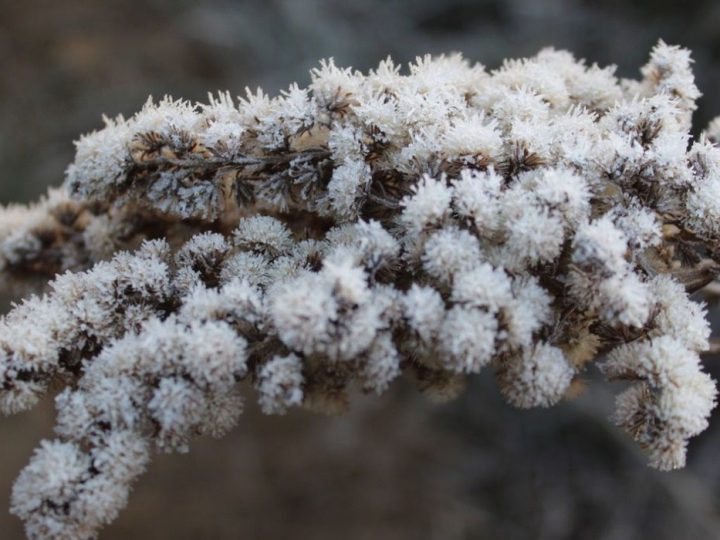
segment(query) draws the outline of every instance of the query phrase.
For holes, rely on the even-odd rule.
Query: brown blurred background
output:
[[[104,539],[371,539],[720,539],[720,414],[716,414],[711,429],[692,442],[687,469],[669,474],[653,471],[625,436],[606,422],[614,391],[589,372],[589,389],[582,397],[549,410],[518,412],[501,402],[489,374],[478,378],[460,400],[437,407],[402,383],[380,399],[357,397],[349,415],[328,419],[297,411],[284,417],[263,417],[252,403],[234,434],[220,441],[198,440],[188,455],[159,456],[134,490],[129,507],[100,537]],[[0,201],[27,201],[60,182],[73,154],[72,142],[79,134],[101,126],[100,115],[132,114],[150,94],[203,99],[208,91],[260,86],[272,93],[292,82],[308,83],[307,71],[322,57],[334,56],[339,64],[367,69],[389,54],[404,63],[418,54],[457,51],[492,68],[504,58],[529,55],[546,45],[567,48],[592,62],[616,63],[621,76],[635,76],[658,38],[693,48],[698,83],[704,94],[695,120],[698,132],[720,109],[720,3],[712,0],[679,3],[668,0],[442,0],[254,0],[248,1],[126,0],[0,1]],[[23,539],[20,523],[6,513],[12,482],[41,437],[52,437],[53,408],[51,400],[32,412],[0,421],[0,539]],[[720,378],[717,360],[708,359],[709,369]]]

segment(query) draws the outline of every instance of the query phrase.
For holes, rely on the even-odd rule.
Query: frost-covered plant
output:
[[[43,296],[29,296],[0,321],[0,409],[9,414],[30,408],[48,388],[65,387],[57,396],[57,440],[43,442],[15,484],[11,505],[32,538],[89,539],[118,513],[153,451],[185,451],[196,434],[222,435],[232,428],[242,410],[241,381],[249,381],[265,414],[281,414],[293,406],[334,413],[347,407],[352,387],[380,394],[400,375],[416,381],[421,390],[443,400],[459,393],[466,377],[487,368],[495,372],[502,395],[519,408],[557,404],[590,363],[597,361],[608,380],[630,381],[617,400],[615,420],[648,451],[652,467],[671,469],[684,466],[687,441],[705,428],[716,399],[715,383],[702,369],[699,354],[707,349],[710,331],[703,306],[687,296],[715,278],[720,260],[720,120],[694,143],[688,130],[697,97],[688,51],[659,42],[638,81],[617,79],[613,69],[577,62],[569,53],[548,49],[490,72],[457,56],[418,59],[406,75],[388,59],[366,75],[323,62],[306,90],[294,85],[275,99],[251,91],[236,104],[224,93],[201,105],[168,99],[147,105],[131,119],[107,119],[105,128],[80,139],[64,185],[34,207],[7,207],[0,212],[0,263],[7,281],[33,274],[55,275]]]

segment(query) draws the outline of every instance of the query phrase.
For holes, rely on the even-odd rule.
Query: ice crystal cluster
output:
[[[613,67],[588,66],[568,53],[547,48],[533,58],[508,61],[492,72],[454,56],[420,58],[404,73],[388,59],[367,75],[321,62],[306,89],[294,85],[273,99],[258,91],[236,101],[224,93],[201,105],[167,99],[148,103],[132,118],[107,119],[104,128],[81,138],[63,186],[34,206],[10,206],[0,211],[0,263],[6,283],[18,283],[31,275],[46,275],[50,281],[44,293],[27,297],[0,320],[0,410],[10,415],[30,408],[47,390],[57,392],[57,439],[41,443],[14,486],[11,510],[24,520],[31,539],[90,539],[124,507],[131,487],[155,451],[186,451],[196,435],[222,436],[237,423],[245,395],[253,395],[266,414],[281,414],[293,406],[330,413],[344,410],[354,389],[381,394],[401,375],[435,398],[448,399],[461,391],[467,376],[491,370],[506,401],[520,408],[552,406],[565,396],[593,362],[609,381],[621,381],[614,419],[647,451],[651,466],[670,470],[684,465],[688,440],[705,429],[716,399],[715,381],[701,369],[700,354],[708,348],[710,331],[703,306],[687,296],[716,277],[720,255],[720,121],[692,141],[691,118],[698,96],[687,50],[659,42],[637,81],[616,78]]]

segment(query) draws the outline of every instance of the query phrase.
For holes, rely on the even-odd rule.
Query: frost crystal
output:
[[[64,185],[36,204],[0,209],[0,270],[7,286],[40,275],[50,280],[45,294],[28,296],[0,320],[0,411],[10,414],[30,408],[49,387],[65,386],[57,396],[57,440],[42,443],[14,486],[12,511],[24,520],[30,539],[90,539],[124,507],[131,487],[155,451],[187,451],[195,435],[221,436],[235,425],[243,409],[242,389],[251,383],[263,413],[280,414],[293,407],[335,413],[349,406],[352,389],[381,394],[398,376],[407,376],[433,397],[448,399],[462,389],[464,378],[491,369],[506,400],[519,408],[551,406],[564,398],[570,385],[596,360],[607,378],[632,382],[617,398],[614,420],[647,450],[651,465],[666,470],[684,465],[687,441],[705,428],[716,399],[715,383],[703,370],[699,355],[708,349],[710,332],[703,307],[687,296],[714,280],[720,266],[720,119],[698,141],[690,142],[691,113],[700,94],[694,83],[688,50],[658,43],[638,82],[617,79],[613,69],[587,65],[566,52],[547,49],[532,58],[508,61],[491,73],[459,57],[419,57],[406,75],[388,59],[367,75],[322,61],[306,90],[294,85],[274,99],[257,90],[236,101],[228,95],[211,96],[207,104],[152,99],[132,118],[106,119],[105,127],[80,139]]]

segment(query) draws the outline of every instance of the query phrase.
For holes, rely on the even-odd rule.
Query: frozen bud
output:
[[[196,235],[186,242],[178,252],[175,258],[179,267],[188,267],[204,276],[217,274],[220,265],[229,249],[229,246],[224,236],[216,233],[205,233]]]
[[[284,414],[289,407],[299,406],[303,400],[303,367],[301,359],[297,355],[292,354],[284,357],[276,356],[261,366],[257,374],[256,388],[259,394],[259,404],[264,414]]]
[[[362,160],[356,159],[347,161],[337,167],[333,172],[332,178],[328,186],[328,196],[331,207],[338,216],[347,219],[353,219],[357,217],[359,207],[362,203],[371,179],[371,172],[369,166]]]
[[[393,380],[399,376],[401,372],[400,367],[401,358],[393,342],[391,334],[386,333],[380,333],[367,352],[362,367],[361,375],[364,389],[379,394],[385,391]]]
[[[706,308],[704,304],[691,300],[682,285],[669,276],[660,275],[654,278],[650,284],[654,297],[658,303],[659,308],[653,322],[662,334],[672,336],[685,343],[687,347],[699,352],[706,350],[709,346],[710,326],[706,316]]]
[[[234,245],[243,250],[253,251],[262,254],[274,256],[287,252],[292,247],[292,237],[289,231],[283,223],[276,219],[268,216],[255,216],[257,217],[247,218],[242,220],[234,232]]]
[[[425,175],[414,187],[414,193],[401,201],[403,208],[400,218],[404,226],[410,230],[418,232],[434,227],[442,225],[444,219],[449,211],[452,193],[444,178],[438,180]]]
[[[444,319],[445,311],[445,305],[441,296],[435,289],[428,287],[424,287],[414,284],[403,298],[403,312],[409,326],[418,336],[424,343],[429,344],[437,337]]]
[[[495,351],[495,343],[498,331],[497,319],[491,314],[479,309],[456,306],[449,310],[440,330],[439,346],[443,354],[445,366],[453,372],[462,372],[477,373],[483,367],[489,363]]]
[[[503,270],[495,269],[486,262],[468,271],[458,274],[454,281],[451,299],[455,302],[475,307],[482,307],[493,313],[497,312],[500,308],[509,305],[512,301],[511,282]]]
[[[613,224],[609,216],[579,226],[573,240],[573,261],[579,264],[600,269],[604,269],[608,272],[620,272],[624,270],[626,263],[625,256],[627,249],[627,240],[623,232]]]
[[[427,240],[422,257],[423,266],[430,275],[444,282],[449,282],[457,274],[471,269],[480,263],[481,255],[479,243],[476,237],[464,230],[453,227],[446,227],[432,234]]]
[[[574,376],[574,369],[569,363],[560,349],[545,343],[541,343],[513,357],[507,359],[499,368],[498,377],[502,393],[509,402],[519,408],[548,407],[558,402],[563,396]]]
[[[591,192],[584,178],[568,169],[547,169],[537,176],[532,189],[535,196],[550,209],[560,213],[570,226],[575,226],[588,217],[590,209],[590,202]]]
[[[487,171],[482,172],[466,169],[461,170],[460,178],[453,182],[453,207],[459,215],[470,220],[481,235],[492,234],[499,226],[501,208],[498,202],[504,180],[492,167]]]

